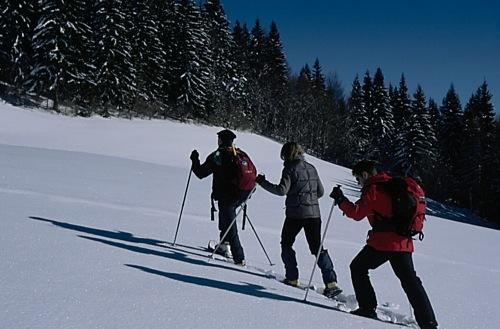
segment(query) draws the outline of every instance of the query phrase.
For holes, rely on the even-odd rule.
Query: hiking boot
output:
[[[323,295],[327,297],[332,299],[334,298],[342,292],[342,291],[343,290],[338,287],[336,282],[332,282],[327,284],[323,292]]]
[[[377,318],[377,314],[375,310],[376,309],[371,309],[359,308],[357,309],[350,312],[350,313],[354,315],[370,318],[374,318],[375,319]]]
[[[234,262],[235,264],[236,265],[244,267],[246,266],[246,262],[244,259],[240,261],[236,261]]]
[[[299,282],[298,279],[292,280],[286,278],[280,282],[284,283],[285,285],[294,286],[292,287],[297,287],[299,286]]]
[[[437,323],[434,321],[432,321],[427,324],[420,325],[420,328],[423,329],[438,329]]]
[[[221,255],[222,256],[226,258],[232,258],[232,254],[230,248],[230,246],[228,242],[225,242],[219,245],[216,245],[215,254]]]

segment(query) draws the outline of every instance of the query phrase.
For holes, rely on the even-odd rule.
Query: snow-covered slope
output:
[[[208,261],[203,248],[209,239],[217,239],[217,224],[210,221],[209,208],[210,179],[201,181],[192,176],[176,247],[165,247],[164,242],[172,242],[189,170],[189,152],[196,147],[203,158],[215,148],[217,128],[169,122],[94,118],[72,118],[0,104],[0,328],[325,328],[394,328],[392,325],[352,316],[331,309],[331,303],[315,293],[309,293],[310,304],[302,303],[304,291],[285,286],[268,278],[255,268],[282,273],[279,244],[283,213],[283,199],[258,190],[249,204],[249,216],[275,265],[270,266],[250,228],[240,233],[249,267],[243,268],[217,261]],[[442,328],[497,328],[497,305],[500,298],[500,243],[498,231],[428,216],[425,241],[417,244],[414,258],[417,270],[429,294]],[[351,260],[363,245],[368,223],[349,221],[335,208],[325,244],[334,260],[340,284],[347,294],[352,294],[348,267]],[[238,133],[236,143],[250,154],[258,169],[272,181],[278,181],[281,172],[280,145],[263,137],[248,133]],[[389,302],[399,305],[399,313],[409,314],[408,303],[389,265],[385,265],[371,275],[380,302]],[[340,183],[351,199],[360,194],[347,169],[307,157],[317,167],[326,189]],[[301,280],[307,281],[314,259],[309,253],[303,236],[299,235],[296,244]],[[321,204],[324,223],[331,206],[331,200],[323,197]],[[314,283],[321,286],[320,274],[316,273]]]

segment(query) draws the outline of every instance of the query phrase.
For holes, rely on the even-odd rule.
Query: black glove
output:
[[[265,175],[261,174],[257,175],[257,176],[255,180],[256,183],[260,185],[260,184],[266,180]]]
[[[340,187],[338,186],[334,186],[336,187],[333,187],[332,191],[329,196],[335,200],[335,204],[338,205],[342,202],[347,199],[344,195]]]
[[[199,154],[197,150],[193,150],[190,156],[190,158],[192,162],[199,161]]]

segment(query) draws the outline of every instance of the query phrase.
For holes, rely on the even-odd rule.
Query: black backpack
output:
[[[421,241],[424,237],[422,230],[425,219],[425,212],[426,208],[425,195],[423,190],[416,181],[409,177],[393,177],[385,182],[376,184],[391,197],[392,205],[392,218],[386,218],[376,213],[379,220],[375,222],[374,231],[392,231],[406,237],[410,238],[418,234]]]

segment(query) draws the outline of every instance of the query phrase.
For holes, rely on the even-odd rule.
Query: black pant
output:
[[[224,199],[218,201],[219,213],[219,220],[218,227],[220,231],[220,240],[228,228],[236,216],[236,209],[248,198],[248,193],[246,193],[235,199]],[[236,263],[241,262],[245,258],[243,249],[239,239],[236,220],[235,222],[222,242],[228,242],[231,248],[233,259]]]
[[[308,243],[311,254],[316,255],[319,250],[321,241],[321,222],[320,218],[297,219],[286,218],[282,229],[281,238],[281,256],[285,266],[286,278],[290,280],[296,280],[299,276],[296,259],[295,252],[293,249],[293,244],[297,235],[303,227],[305,233],[306,239]],[[337,277],[330,257],[327,251],[323,249],[320,253],[318,260],[318,265],[321,270],[324,283],[337,282]]]
[[[386,262],[389,261],[394,272],[401,282],[402,287],[408,298],[414,310],[416,320],[421,328],[437,328],[437,323],[433,309],[421,281],[415,272],[411,252],[388,252],[378,251],[369,246],[365,246],[352,261],[350,265],[351,275],[353,286],[358,303],[361,308],[375,309],[377,305],[376,295],[370,281],[368,271],[375,269]]]

